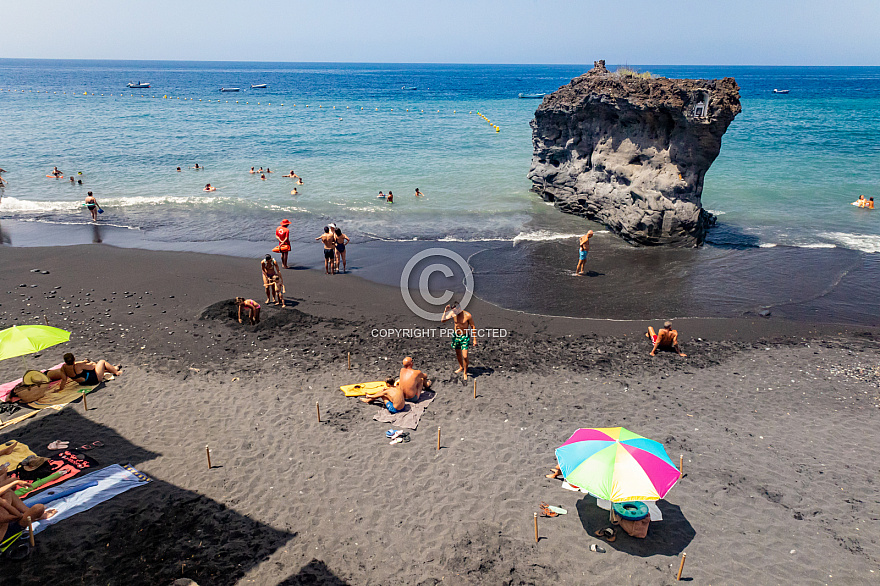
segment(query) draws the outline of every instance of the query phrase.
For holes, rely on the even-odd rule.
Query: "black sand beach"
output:
[[[168,584],[185,577],[202,584],[670,584],[683,551],[688,553],[683,578],[702,584],[863,584],[876,582],[880,573],[880,499],[877,492],[880,402],[880,331],[870,327],[755,318],[677,319],[687,359],[664,353],[652,359],[644,332],[653,322],[553,318],[502,309],[475,298],[469,306],[479,327],[505,329],[507,337],[481,340],[471,359],[478,397],[453,374],[455,359],[446,339],[375,337],[374,329],[434,327],[408,312],[398,288],[310,270],[284,271],[289,308],[266,307],[260,326],[241,326],[229,318],[229,300],[239,294],[263,301],[257,260],[191,253],[120,249],[98,244],[64,248],[0,248],[1,325],[47,322],[72,331],[70,342],[26,358],[29,366],[52,367],[64,352],[123,364],[124,374],[88,398],[88,412],[78,402],[0,431],[0,442],[16,438],[43,456],[54,439],[107,444],[93,453],[101,464],[130,463],[155,481],[59,523],[37,536],[38,549],[27,561],[3,563],[3,584]],[[543,477],[555,463],[553,451],[579,427],[621,426],[663,443],[674,461],[682,454],[684,476],[660,505],[664,517],[642,541],[623,535],[610,545],[592,535],[608,518],[593,500]],[[388,446],[384,424],[371,420],[377,408],[343,396],[338,386],[394,375],[406,354],[435,380],[436,397],[409,443]],[[532,516],[541,501],[567,508],[568,515],[539,521],[540,543],[534,543]],[[0,362],[2,381],[21,377],[21,359]],[[214,468],[206,467],[205,445],[211,446]],[[590,552],[593,543],[605,546],[606,554]],[[436,450],[437,427],[442,427],[441,450]]]

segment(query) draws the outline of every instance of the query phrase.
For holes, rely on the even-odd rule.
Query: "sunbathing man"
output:
[[[430,388],[431,383],[426,374],[419,370],[413,368],[413,359],[408,356],[403,359],[403,366],[400,370],[399,386],[403,391],[404,396],[406,400],[418,400],[423,390]]]
[[[678,334],[677,330],[673,329],[673,325],[671,321],[666,321],[662,329],[658,331],[654,341],[654,345],[649,355],[655,356],[658,349],[676,352],[681,357],[688,356],[682,352],[678,343]]]
[[[402,411],[405,407],[405,398],[404,391],[402,386],[395,385],[393,377],[386,380],[386,388],[375,393],[364,396],[360,400],[366,403],[371,403],[378,400],[390,413],[394,414]]]
[[[469,312],[462,310],[459,306],[458,301],[453,301],[452,305],[447,305],[441,318],[441,324],[451,318],[454,323],[454,335],[452,339],[451,346],[456,352],[456,356],[459,366],[455,373],[463,372],[463,377],[465,381],[467,380],[468,358],[468,351],[471,346],[476,347],[476,328],[472,316]]]

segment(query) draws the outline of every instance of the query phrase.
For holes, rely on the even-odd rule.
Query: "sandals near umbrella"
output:
[[[543,502],[540,505],[540,513],[542,517],[555,517],[559,515],[559,513],[553,511],[547,503]]]
[[[597,537],[601,537],[605,539],[610,543],[615,541],[617,537],[613,528],[609,528],[599,529],[594,533]]]

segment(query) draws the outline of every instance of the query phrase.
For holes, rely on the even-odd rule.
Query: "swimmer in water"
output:
[[[389,190],[389,191],[386,197],[386,202],[389,203],[393,203],[393,195],[392,191]]]
[[[386,196],[385,195],[382,191],[380,191],[378,196],[376,197],[384,200]]]
[[[420,192],[419,188],[416,188],[415,191],[415,197],[421,197],[425,195],[421,192]]]
[[[870,197],[866,205],[867,208],[872,210],[875,209],[874,206],[874,196]]]
[[[83,183],[81,179],[79,179],[78,181],[77,179],[77,184],[79,185],[83,185]]]
[[[202,166],[201,168],[197,162],[193,168],[193,169],[198,170],[204,169],[203,168]]]
[[[296,178],[299,176],[293,171],[295,170],[291,170],[289,173],[289,174],[283,176],[283,177],[290,178]]]
[[[291,195],[298,195],[298,192],[296,188],[295,188],[291,191]]]
[[[55,166],[50,174],[52,176],[56,178],[63,178],[63,173],[59,170],[57,166]]]
[[[177,172],[182,172],[181,166],[180,168],[179,166],[176,168]]]
[[[852,204],[858,207],[865,207],[865,206],[867,202],[864,195],[860,195],[857,201]]]
[[[270,169],[267,166],[266,171],[266,173],[272,173]]]
[[[216,187],[213,187],[209,182],[202,191],[211,192],[216,191]]]
[[[74,184],[75,182],[74,177],[72,176],[70,176],[69,180],[71,184]]]
[[[264,172],[263,168],[261,166],[258,172],[258,173],[263,174]]]
[[[265,181],[267,179],[265,175],[266,174],[262,174],[260,179]]]
[[[251,167],[249,172],[250,174],[254,174],[256,173],[255,168],[256,167]]]
[[[303,182],[302,178],[298,178],[297,183],[299,185],[303,185]]]

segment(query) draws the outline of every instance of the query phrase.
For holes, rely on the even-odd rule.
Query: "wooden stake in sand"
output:
[[[683,476],[683,455],[684,454],[680,455],[680,460],[679,467],[680,477]]]
[[[677,581],[680,581],[686,557],[686,552],[685,554],[683,551],[679,569],[677,575]]]
[[[317,402],[316,401],[317,420],[320,424],[321,423],[321,419],[319,403]]]
[[[538,527],[537,513],[534,513],[534,534],[535,542],[537,543],[539,542]]]
[[[47,316],[44,315],[44,319],[47,327],[49,326],[49,324]]]
[[[441,429],[438,425],[437,438],[437,448],[438,452],[440,450],[441,442]]]
[[[87,400],[87,394],[85,393],[83,393],[83,397],[82,395],[83,401],[84,411],[88,411]]]
[[[475,378],[473,388],[473,396],[475,400],[477,397],[477,383]]]
[[[29,515],[27,518],[29,534],[29,539],[30,545],[31,547],[35,547],[35,543],[34,534],[31,517]]]
[[[207,461],[209,469],[213,468],[212,467],[211,459],[210,454],[210,450],[208,445],[207,444],[205,449],[206,451]]]
[[[349,351],[347,356],[348,366],[348,370],[351,370],[351,364],[350,353]]]

